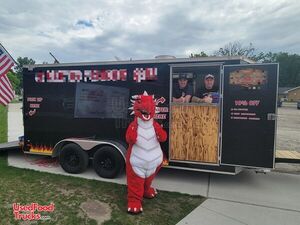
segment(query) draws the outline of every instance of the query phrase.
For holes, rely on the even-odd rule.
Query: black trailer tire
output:
[[[94,169],[99,176],[105,178],[111,178],[111,179],[116,177],[123,171],[125,164],[124,159],[119,151],[113,147],[109,146],[103,146],[97,150],[93,157],[93,165]]]
[[[89,161],[89,157],[87,153],[81,149],[81,147],[76,144],[72,143],[65,145],[61,150],[59,154],[59,162],[61,166],[65,171],[69,173],[76,174],[80,173],[87,169]]]

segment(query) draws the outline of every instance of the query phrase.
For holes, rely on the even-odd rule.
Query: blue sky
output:
[[[38,62],[54,62],[49,54],[49,50],[62,62],[71,62],[115,60],[115,56],[125,60],[130,58],[137,59],[145,59],[152,58],[157,55],[166,54],[173,55],[177,57],[188,57],[190,53],[204,51],[210,54],[219,48],[230,42],[238,41],[247,46],[251,42],[260,51],[270,51],[277,52],[282,51],[300,54],[300,1],[295,0],[285,1],[279,0],[251,1],[215,0],[205,1],[197,0],[131,1],[100,1],[81,1],[77,0],[71,1],[59,1],[55,0],[35,1],[0,0],[0,41],[10,52],[13,57],[24,56],[32,58]]]

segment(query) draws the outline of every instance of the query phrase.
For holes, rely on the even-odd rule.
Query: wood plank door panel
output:
[[[217,164],[218,162],[219,118],[219,107],[214,105],[198,105],[176,104],[171,105],[171,137],[170,141],[171,143],[170,160],[193,161]]]

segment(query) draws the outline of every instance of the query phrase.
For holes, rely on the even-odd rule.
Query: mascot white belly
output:
[[[135,173],[140,177],[145,178],[150,176],[155,173],[157,167],[161,164],[163,160],[163,156],[160,144],[157,139],[153,124],[153,119],[148,121],[144,121],[139,118],[138,119],[137,140],[135,144],[132,146],[132,150],[130,158],[130,162]]]

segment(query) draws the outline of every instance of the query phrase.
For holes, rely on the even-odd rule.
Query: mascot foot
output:
[[[133,214],[137,214],[142,212],[143,210],[142,206],[140,202],[130,202],[132,203],[128,203],[128,208],[127,212]]]
[[[144,192],[144,197],[150,199],[155,197],[158,193],[155,188],[150,187],[147,191]]]

